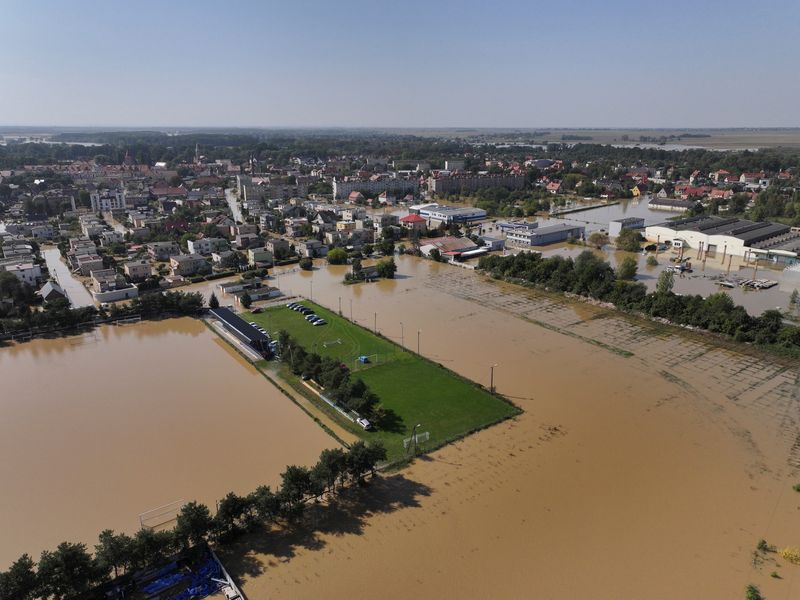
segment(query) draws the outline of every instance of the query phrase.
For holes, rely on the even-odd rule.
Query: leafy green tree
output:
[[[658,261],[655,256],[650,256],[649,255],[646,261],[647,266],[652,267],[654,267],[658,265]]]
[[[386,458],[386,451],[384,446],[379,442],[372,442],[368,445],[361,441],[353,443],[348,451],[347,456],[347,470],[352,479],[360,481],[367,472],[374,472],[378,463]]]
[[[242,295],[241,295],[240,299],[242,306],[243,306],[247,309],[249,309],[252,304],[252,298],[249,294],[247,290],[246,289]]]
[[[232,534],[239,530],[243,526],[246,521],[247,513],[252,506],[247,498],[239,496],[230,491],[220,502],[216,516],[214,517],[215,525],[218,535],[224,536]]]
[[[381,253],[385,256],[390,256],[394,254],[394,247],[395,245],[393,240],[389,238],[383,239],[380,243],[378,247]]]
[[[173,552],[175,545],[175,540],[173,531],[169,530],[161,531],[156,531],[149,528],[142,528],[137,532],[133,538],[132,566],[136,568],[152,567],[162,561]]]
[[[620,233],[615,242],[618,249],[631,252],[639,252],[642,238],[638,230],[627,228],[623,228]]]
[[[617,269],[617,276],[619,279],[628,281],[635,279],[638,266],[636,259],[630,256],[626,256],[620,263]]]
[[[207,506],[193,501],[188,503],[182,507],[180,512],[177,517],[175,529],[176,538],[180,540],[186,545],[190,544],[196,546],[204,542],[206,537],[211,530],[213,525],[213,519]]]
[[[282,482],[280,494],[282,500],[288,509],[289,514],[295,514],[297,509],[301,504],[312,487],[311,477],[309,469],[299,466],[288,466],[281,476]]]
[[[215,294],[214,295],[213,291],[209,299],[208,304],[209,308],[216,309],[214,308],[219,308],[220,305],[218,300]]]
[[[758,587],[750,583],[746,588],[745,593],[745,600],[763,600],[763,596],[760,591]]]
[[[336,265],[346,264],[348,256],[346,251],[342,248],[332,248],[327,254],[327,260],[329,264]]]
[[[666,295],[671,293],[674,285],[674,272],[670,270],[666,270],[661,272],[658,278],[656,289],[657,293],[662,295]]]
[[[313,269],[313,260],[308,257],[304,257],[299,260],[299,265],[301,269],[309,271]]]
[[[44,551],[40,557],[38,571],[42,595],[60,600],[86,593],[99,578],[99,570],[84,544],[63,542],[53,551]]]
[[[381,277],[389,279],[393,279],[397,268],[396,264],[393,258],[387,258],[389,259],[380,260],[376,266],[378,274]]]
[[[31,557],[27,554],[23,554],[20,558],[15,561],[5,573],[0,572],[0,600],[32,600],[38,596],[39,583],[39,579],[35,570],[35,564]]]
[[[278,495],[272,492],[269,486],[259,486],[255,491],[250,494],[250,501],[256,513],[261,520],[267,522],[273,522],[280,515],[280,499]]]
[[[609,242],[609,236],[605,233],[597,231],[590,234],[587,240],[591,246],[600,249]]]
[[[115,578],[119,576],[120,572],[130,568],[133,554],[133,547],[134,543],[131,537],[123,533],[119,534],[115,534],[113,530],[105,530],[99,534],[98,543],[95,547],[95,557],[99,567],[105,574],[112,570]]]
[[[338,447],[333,449],[326,449],[322,451],[318,462],[312,470],[312,477],[323,482],[325,488],[335,491],[336,483],[345,472],[347,465],[347,458],[345,452]]]

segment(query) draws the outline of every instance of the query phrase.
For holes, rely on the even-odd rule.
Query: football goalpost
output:
[[[140,525],[143,530],[145,528],[153,530],[161,528],[170,523],[176,521],[178,515],[185,502],[182,500],[177,500],[139,514]]]
[[[414,433],[411,437],[403,439],[403,444],[404,448],[407,452],[412,451],[416,453],[416,451],[421,444],[428,441],[430,438],[430,432],[423,432],[419,433]]]
[[[380,358],[378,353],[367,355],[360,355],[355,358],[353,362],[354,366],[354,371],[359,369],[359,364],[363,369],[368,365],[373,365],[380,364]]]

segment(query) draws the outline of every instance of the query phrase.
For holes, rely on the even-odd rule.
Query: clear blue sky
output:
[[[416,1],[304,0],[261,1],[145,0],[0,0],[0,125],[248,126],[525,127],[675,127],[800,126],[800,59],[800,0],[657,1],[643,0]]]

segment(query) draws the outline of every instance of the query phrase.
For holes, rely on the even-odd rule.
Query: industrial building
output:
[[[533,246],[542,246],[562,242],[570,238],[581,239],[585,236],[585,227],[566,223],[558,224],[535,228],[523,227],[507,231],[506,236],[507,245],[526,247]]]
[[[242,319],[229,309],[224,307],[209,310],[210,314],[222,324],[224,328],[237,338],[261,354],[267,354],[269,351],[269,346],[270,338]]]
[[[794,228],[783,224],[767,222],[756,222],[734,218],[725,218],[714,216],[698,216],[646,227],[645,236],[648,241],[663,242],[672,242],[673,246],[696,249],[709,253],[721,252],[726,255],[732,255],[750,258],[764,258],[778,262],[790,264],[797,262],[800,251],[800,228]]]
[[[428,222],[428,225],[436,225],[433,222],[448,224],[453,223],[468,223],[485,219],[488,216],[486,210],[470,207],[461,207],[447,206],[433,203],[429,204],[416,205],[409,207],[409,211],[413,214],[417,214]]]
[[[630,229],[643,229],[645,223],[644,218],[634,217],[624,217],[626,218],[617,219],[610,222],[609,227],[609,236],[613,238],[618,237],[623,229],[629,228]]]

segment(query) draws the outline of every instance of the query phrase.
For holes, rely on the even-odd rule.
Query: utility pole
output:
[[[374,333],[377,334],[377,312],[375,312],[374,315]]]
[[[350,307],[350,319],[352,323],[353,321],[353,312],[352,301],[352,297],[349,301]]]
[[[341,302],[341,296],[339,296],[338,300],[339,304],[339,308],[338,312],[340,316],[342,315]]]
[[[419,356],[420,352],[420,336],[421,330],[418,330],[417,335],[417,353]]]
[[[311,280],[309,281],[310,285],[310,300],[313,301],[313,280]]]
[[[493,384],[494,377],[493,379],[494,368],[498,366],[497,362],[490,367],[490,393],[494,393],[494,382]]]
[[[404,327],[403,322],[400,322],[401,330],[401,347],[405,348],[404,347]]]

